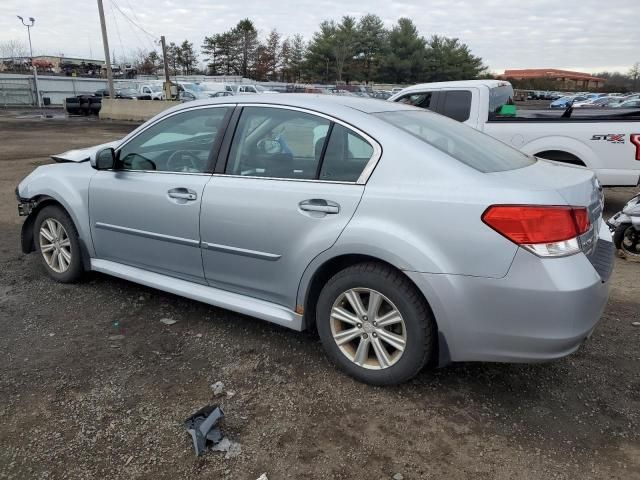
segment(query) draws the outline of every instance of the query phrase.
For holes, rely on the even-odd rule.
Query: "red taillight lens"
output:
[[[587,231],[590,226],[587,209],[583,207],[508,205],[495,205],[488,208],[482,216],[483,222],[516,244],[547,244],[576,238]]]

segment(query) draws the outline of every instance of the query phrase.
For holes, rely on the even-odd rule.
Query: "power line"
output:
[[[133,25],[137,28],[139,29],[155,41],[157,41],[157,36],[154,35],[146,30],[141,26],[126,15],[123,10],[119,7],[115,1],[116,0],[111,0],[111,4]]]
[[[111,4],[110,3],[111,10],[111,14],[113,18],[116,28],[116,30],[122,52],[123,53],[120,54],[125,55],[125,51],[123,43],[121,37],[119,27],[115,13],[113,9],[113,5]],[[124,61],[124,56],[123,59]]]

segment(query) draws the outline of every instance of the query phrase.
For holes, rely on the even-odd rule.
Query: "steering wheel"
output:
[[[167,170],[172,171],[184,172],[195,171],[200,171],[198,164],[200,162],[200,158],[196,156],[193,152],[186,150],[177,150],[172,153],[167,160]]]

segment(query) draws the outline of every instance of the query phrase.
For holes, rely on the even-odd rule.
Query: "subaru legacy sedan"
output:
[[[533,158],[458,122],[415,107],[365,98],[285,94],[207,99],[177,106],[156,116],[120,141],[53,156],[57,163],[38,167],[17,188],[20,215],[27,216],[22,229],[23,252],[37,252],[48,275],[59,282],[75,282],[87,271],[100,272],[298,330],[316,329],[330,359],[354,378],[374,385],[405,382],[428,364],[438,366],[460,361],[538,362],[560,358],[574,352],[593,331],[607,301],[613,258],[611,237],[602,220],[603,197],[592,171]]]

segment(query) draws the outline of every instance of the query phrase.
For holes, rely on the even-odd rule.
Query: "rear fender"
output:
[[[583,162],[587,168],[598,168],[603,166],[598,164],[598,158],[594,151],[588,146],[581,142],[570,137],[560,136],[547,136],[528,143],[519,148],[524,152],[531,155],[535,155],[544,151],[555,150],[569,153],[575,156]]]

